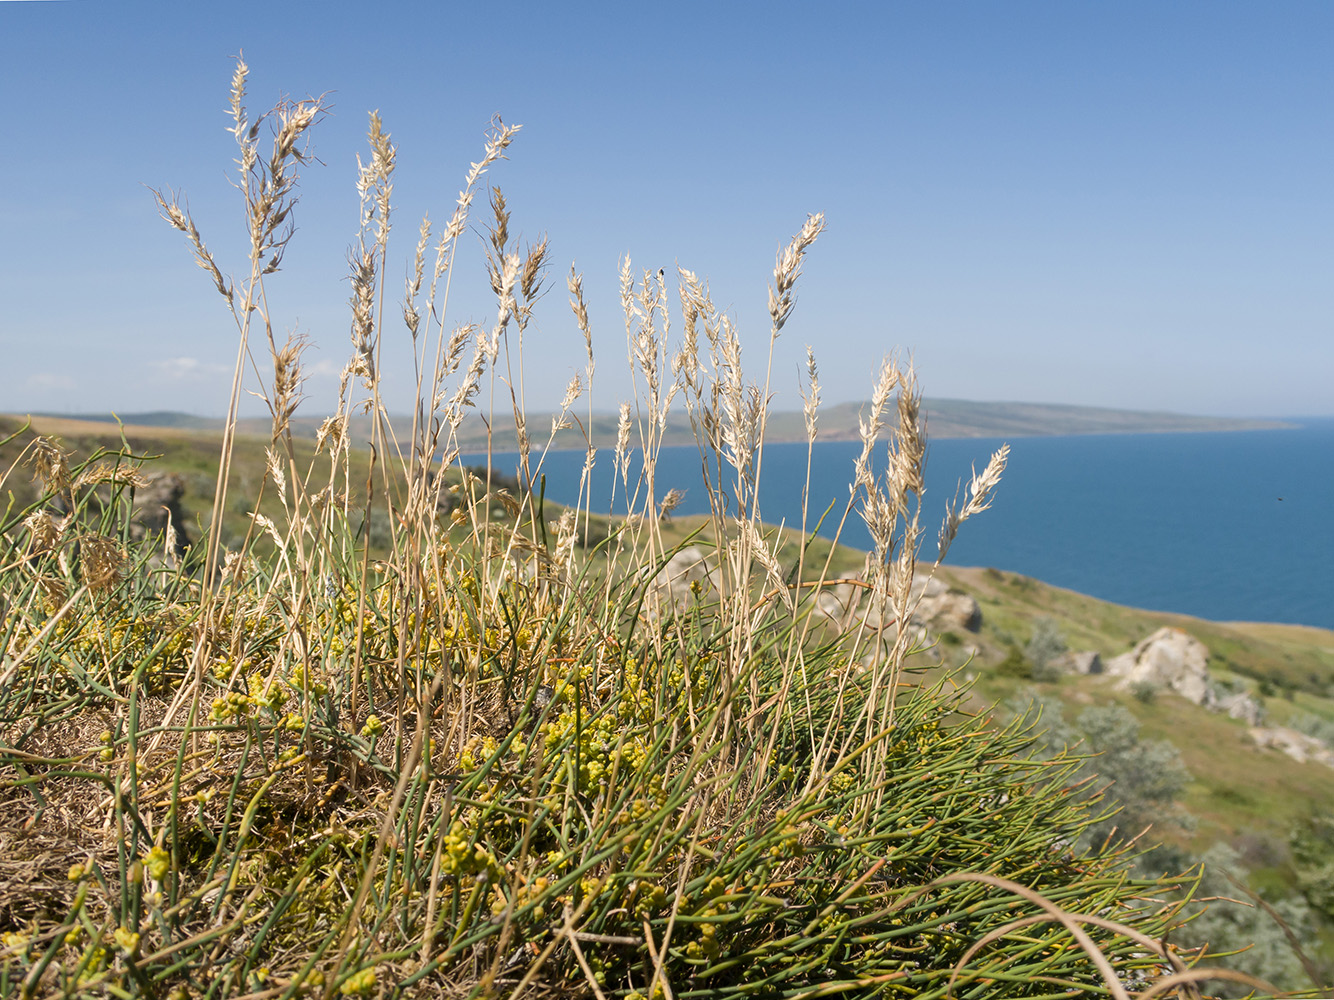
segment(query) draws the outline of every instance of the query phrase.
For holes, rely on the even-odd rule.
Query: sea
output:
[[[990,509],[963,524],[945,564],[995,567],[1121,604],[1224,621],[1268,621],[1334,628],[1334,419],[1292,419],[1290,428],[1247,431],[1023,437],[1011,439],[1009,463]],[[1001,438],[938,439],[929,444],[923,510],[923,557],[935,558],[935,534],[948,502],[1003,442]],[[806,443],[765,445],[761,466],[760,513],[766,522],[800,525],[807,466]],[[847,501],[859,442],[816,442],[810,461],[810,523],[832,505],[821,532],[831,537]],[[658,496],[673,487],[684,492],[678,514],[706,513],[709,507],[699,451],[694,445],[663,449],[657,465]],[[542,463],[547,498],[565,504],[577,501],[583,452],[551,452]],[[601,450],[593,472],[593,510],[625,512],[610,450]],[[841,542],[859,549],[871,548],[870,536],[855,509],[842,528]],[[496,455],[496,468],[507,470],[517,464],[515,455]],[[887,450],[882,442],[875,455],[883,467]]]

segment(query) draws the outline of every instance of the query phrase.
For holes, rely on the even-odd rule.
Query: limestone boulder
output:
[[[961,631],[978,632],[981,628],[982,616],[980,605],[971,595],[952,590],[937,578],[920,578],[914,579],[914,590],[921,596],[912,620],[934,632],[951,631]]]
[[[1107,664],[1107,673],[1119,678],[1118,686],[1127,689],[1147,684],[1155,688],[1171,690],[1197,705],[1213,708],[1217,700],[1207,669],[1208,649],[1202,642],[1178,628],[1164,627],[1142,640],[1130,651],[1114,658]]]
[[[970,595],[952,590],[942,580],[918,574],[914,579],[910,597],[916,606],[910,623],[920,631],[924,629],[931,632],[956,631],[978,632],[981,626],[982,614],[978,602]],[[869,599],[869,591],[859,583],[863,577],[859,574],[848,581],[825,587],[817,598],[814,614],[841,631],[865,624],[866,628],[879,629],[883,618],[886,632],[892,634],[898,632],[892,608],[878,608]]]
[[[677,552],[666,564],[655,579],[650,593],[652,610],[660,614],[671,614],[685,610],[697,596],[706,596],[717,591],[720,585],[719,572],[710,569],[701,550],[694,545]]]
[[[169,526],[175,529],[174,550],[167,555],[174,561],[183,557],[191,544],[186,517],[181,504],[186,492],[186,481],[181,475],[173,473],[153,472],[146,476],[148,484],[135,488],[129,536],[137,542],[147,536],[166,537]]]
[[[1265,713],[1261,703],[1249,693],[1243,691],[1226,695],[1219,698],[1215,707],[1217,711],[1224,712],[1231,718],[1241,720],[1251,727],[1259,727],[1264,720]]]
[[[815,600],[812,617],[841,632],[846,631],[854,622],[854,616],[861,602],[863,588],[853,579],[848,582],[840,582],[821,588]]]
[[[1249,734],[1259,747],[1276,749],[1299,762],[1313,761],[1334,767],[1334,752],[1321,740],[1287,727],[1252,727]]]

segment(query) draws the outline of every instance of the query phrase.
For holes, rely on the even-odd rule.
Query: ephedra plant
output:
[[[123,524],[141,460],[128,450],[84,464],[44,438],[25,451],[46,492],[4,521],[0,741],[0,994],[26,996],[586,996],[591,997],[1040,996],[1193,990],[1191,962],[1163,941],[1177,913],[1160,899],[1166,884],[1131,880],[1123,857],[1073,848],[1095,816],[1062,792],[1071,763],[1028,758],[1029,733],[965,714],[953,685],[915,674],[911,587],[922,537],[925,437],[912,367],[886,363],[872,389],[847,517],[865,517],[875,545],[837,624],[816,610],[835,585],[827,557],[764,526],[760,504],[769,386],[745,380],[738,330],[694,274],[620,273],[621,301],[641,396],[622,407],[612,456],[589,449],[580,503],[560,510],[542,500],[545,429],[530,428],[521,390],[521,336],[550,277],[548,243],[517,247],[503,195],[482,186],[519,131],[496,121],[444,228],[422,221],[401,302],[386,288],[395,146],[375,115],[357,181],[363,220],[352,249],[352,349],[337,403],[308,462],[291,424],[302,384],[302,342],[275,339],[265,291],[290,243],[298,173],[321,102],[286,104],[250,122],[241,63],[230,90],[250,255],[239,279],[228,278],[179,201],[160,192],[160,212],[185,238],[237,323],[237,363],[210,524],[199,555],[172,569],[152,540],[129,546]],[[690,544],[704,567],[682,577],[654,470],[671,407],[688,411],[712,488],[712,513]],[[224,545],[239,401],[249,356],[269,358],[258,390],[273,414],[262,493],[277,516],[254,515],[242,545]],[[490,324],[451,327],[447,314],[455,254],[479,194],[490,204],[486,262],[497,311]],[[520,452],[520,490],[501,488],[499,471],[457,468],[461,429],[476,407],[512,416]],[[813,215],[777,259],[770,297],[771,343],[782,334],[804,259],[824,225]],[[389,336],[411,340],[417,394],[408,420],[392,421],[381,388],[381,347]],[[564,279],[586,360],[549,432],[572,419],[594,375],[594,335],[579,273]],[[1003,449],[944,514],[940,555],[963,521],[985,509],[1006,460]],[[616,463],[619,510],[601,510],[587,476],[596,460]],[[809,441],[818,434],[819,376],[812,358],[804,393]],[[371,417],[374,461],[352,448],[349,426],[360,411]],[[373,553],[367,529],[376,510],[388,514],[389,539]]]

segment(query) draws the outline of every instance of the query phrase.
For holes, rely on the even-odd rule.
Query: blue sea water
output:
[[[991,509],[964,525],[946,560],[951,565],[993,566],[1118,603],[1221,620],[1272,621],[1334,627],[1334,419],[1302,420],[1297,428],[1246,432],[1096,435],[1011,439],[1010,462]],[[974,464],[980,470],[1002,439],[951,439],[932,442],[928,451],[924,556],[934,557],[935,533],[946,504]],[[767,522],[800,525],[806,444],[766,445],[762,465],[761,515]],[[830,535],[847,499],[858,442],[828,442],[815,445],[811,473],[811,511],[836,504],[823,532]],[[664,448],[657,470],[659,497],[673,486],[686,491],[679,513],[702,513],[708,510],[697,448]],[[582,452],[549,453],[543,467],[548,498],[565,504],[576,500]],[[594,510],[611,510],[612,459],[604,450],[594,470]],[[844,544],[869,549],[869,534],[854,512],[842,532]],[[498,469],[514,465],[514,456],[496,456]]]

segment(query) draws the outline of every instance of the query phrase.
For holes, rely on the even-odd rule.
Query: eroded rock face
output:
[[[1164,627],[1142,640],[1129,652],[1113,658],[1107,665],[1107,673],[1121,678],[1118,687],[1129,688],[1143,684],[1171,690],[1197,705],[1214,708],[1217,700],[1207,669],[1208,649],[1202,642],[1178,628]]]
[[[1320,740],[1316,738],[1287,727],[1252,727],[1249,734],[1259,747],[1277,749],[1298,762],[1314,761],[1334,767],[1334,752]]]

